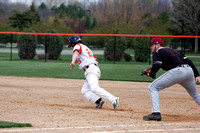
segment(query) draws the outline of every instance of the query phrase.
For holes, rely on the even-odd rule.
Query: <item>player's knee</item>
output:
[[[83,95],[88,92],[88,90],[83,88],[82,87],[81,92]]]
[[[81,93],[84,95],[86,92],[82,90],[81,89]]]
[[[95,85],[91,87],[91,91],[96,94],[97,90],[99,87],[98,85]]]
[[[150,84],[148,87],[149,92],[150,91],[153,89],[150,88],[152,88]]]
[[[92,86],[91,91],[96,94],[96,89],[97,88],[93,87]]]
[[[154,87],[150,85],[148,87],[149,92],[156,91],[158,90]]]

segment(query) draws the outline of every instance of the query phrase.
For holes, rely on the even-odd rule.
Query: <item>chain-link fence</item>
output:
[[[31,34],[23,33],[4,33],[6,34],[0,33],[0,60],[21,60],[25,59],[32,60],[37,60],[46,61],[51,60],[64,61],[71,60],[72,50],[67,47],[67,39],[71,34],[55,34],[29,33]],[[176,36],[161,36],[165,42],[165,46],[178,50],[185,54],[185,52],[189,52],[193,53],[196,46],[199,52],[200,50],[200,43],[199,39],[195,43],[195,39],[200,37],[198,36],[187,36],[179,38]],[[148,42],[150,42],[151,38],[156,37],[154,34],[154,36],[148,35],[150,36],[144,35],[145,36],[139,35],[141,36],[135,35],[130,35],[110,34],[106,34],[102,35],[98,34],[81,34],[84,45],[84,36],[87,36],[87,41],[92,36],[101,36],[101,38],[109,38],[114,41],[109,41],[113,47],[112,54],[109,56],[113,56],[112,60],[114,64],[119,55],[118,51],[120,51],[120,46],[119,48],[117,44],[121,42],[116,39],[122,37],[126,38],[123,41],[130,37],[135,38],[141,38],[141,40],[148,38]],[[144,49],[138,48],[134,45],[136,44],[134,38],[133,41],[128,44],[125,50],[123,50],[124,54],[122,56],[123,60],[128,61],[132,60],[139,61],[135,58],[141,58],[141,61],[145,62],[150,63],[151,59],[150,58],[151,54],[149,48],[147,47]],[[87,45],[92,49],[93,53],[99,57],[100,57],[100,61],[103,60],[107,60],[104,55],[105,51],[105,46],[98,48],[91,44]],[[147,45],[142,43],[136,45]],[[116,61],[122,61],[121,57],[120,59]],[[30,52],[33,54],[30,56]],[[144,54],[138,54],[142,52]]]

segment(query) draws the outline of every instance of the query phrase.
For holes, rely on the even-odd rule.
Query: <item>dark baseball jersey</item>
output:
[[[152,69],[150,73],[150,76],[153,78],[155,78],[155,75],[157,71],[161,68],[166,71],[167,71],[178,66],[182,64],[188,64],[191,68],[192,66],[193,72],[194,70],[194,75],[195,77],[199,76],[199,74],[196,68],[190,59],[188,59],[188,58],[177,51],[169,48],[162,47],[158,49],[153,53],[153,64]]]

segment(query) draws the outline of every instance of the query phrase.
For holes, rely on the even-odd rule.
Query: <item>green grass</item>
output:
[[[20,60],[17,54],[13,54],[13,61],[9,60],[9,54],[7,53],[0,53],[0,75],[9,76],[15,76],[36,77],[45,77],[56,78],[77,79],[85,79],[84,75],[82,70],[79,70],[78,65],[77,63],[76,65],[76,69],[73,73],[70,68],[69,66],[71,59],[71,55],[61,55],[61,57],[56,61],[52,61],[48,60],[46,63],[44,60],[38,60],[36,56],[35,59],[31,60]],[[115,62],[111,61],[106,61],[103,56],[104,55],[97,55],[96,57],[98,58],[99,62],[99,66],[101,70],[101,80],[108,80],[127,81],[148,82],[152,82],[153,80],[154,79],[144,76],[139,76],[143,69],[152,65],[147,62],[136,62],[134,59],[130,62],[126,62],[124,59],[119,62]],[[196,66],[199,71],[200,69],[200,63],[199,58],[190,58]],[[158,74],[157,72],[157,77],[164,73],[164,71],[163,70],[159,70]],[[7,60],[4,59],[8,58]]]
[[[11,53],[0,53],[0,60],[10,60],[11,55],[9,54]],[[19,58],[17,54],[12,54],[12,59],[17,60],[19,60]]]
[[[0,53],[0,75],[9,76],[15,76],[36,77],[45,77],[56,78],[77,79],[85,79],[84,75],[82,70],[79,70],[78,65],[77,63],[76,65],[76,69],[73,73],[70,68],[69,65],[71,61],[72,56],[70,55],[61,55],[58,61],[52,61],[48,60],[46,63],[44,60],[38,60],[36,56],[33,60],[20,60],[17,54],[13,54],[13,59],[11,62],[9,58],[11,54],[5,53]],[[102,72],[101,77],[102,80],[111,80],[132,81],[152,81],[152,79],[148,77],[144,76],[140,76],[141,71],[146,67],[149,66],[147,62],[136,62],[134,59],[130,62],[126,62],[123,58],[120,62],[116,60],[115,65],[113,61],[107,61],[105,60],[103,55],[96,55],[96,58],[97,56],[99,62],[99,66]]]
[[[12,122],[0,121],[0,128],[5,128],[18,127],[32,127],[32,125],[28,123],[18,123]]]
[[[70,70],[69,64],[71,63],[67,62],[54,62],[50,61],[46,62],[36,61],[0,61],[0,75],[9,76],[15,76],[36,77],[45,77],[56,78],[77,79],[84,79],[84,71],[78,69],[78,64],[76,64],[76,69],[74,72]],[[108,80],[127,81],[148,82],[154,81],[152,80],[154,79],[144,76],[140,76],[140,74],[144,68],[151,66],[147,64],[138,63],[136,64],[99,64],[102,73],[101,74],[101,79],[104,80]],[[161,75],[165,71],[160,70],[157,75]]]

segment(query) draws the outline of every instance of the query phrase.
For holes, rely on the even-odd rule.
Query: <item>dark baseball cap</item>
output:
[[[164,41],[160,38],[154,38],[150,41],[152,42],[147,44],[150,46],[154,44],[157,44],[164,45]]]

